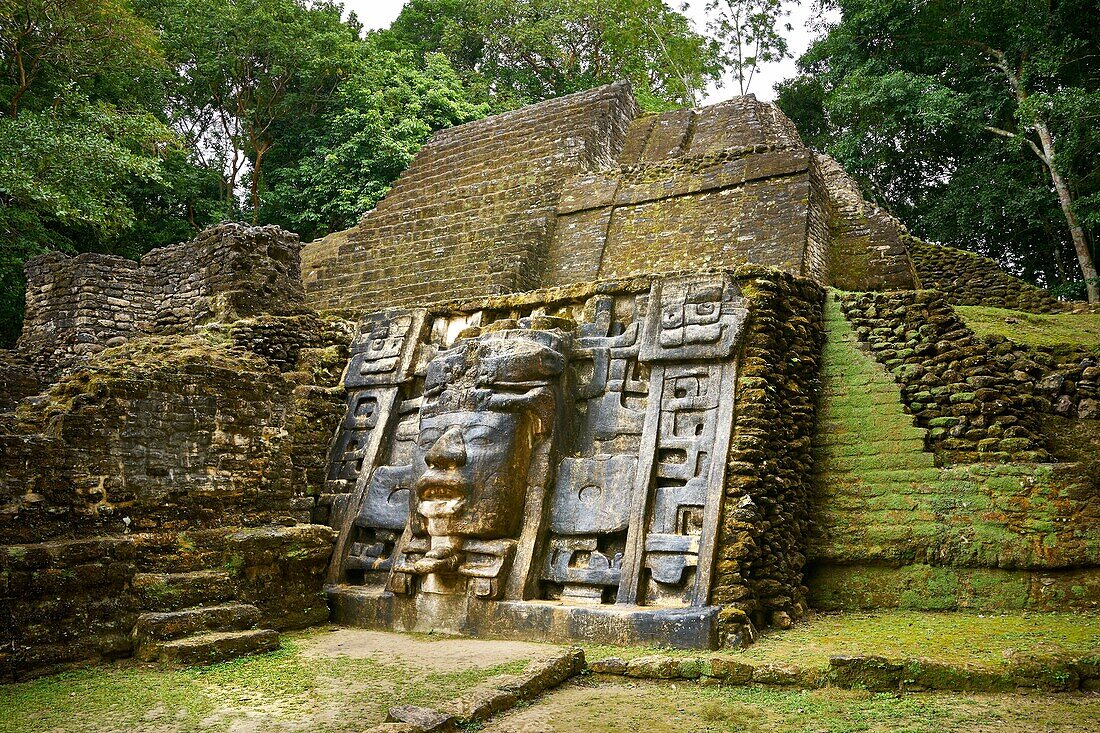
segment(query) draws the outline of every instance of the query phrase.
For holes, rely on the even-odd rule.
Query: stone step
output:
[[[151,644],[149,651],[153,654],[145,659],[170,663],[189,664],[210,664],[225,661],[247,655],[268,652],[278,649],[280,645],[280,636],[277,631],[270,629],[249,629],[251,630],[213,632]]]
[[[202,570],[193,572],[171,573],[139,573],[134,576],[133,587],[141,608],[147,611],[173,611],[196,606],[206,603],[217,603],[232,600],[234,595],[234,589],[229,573],[219,570]]]
[[[132,637],[137,647],[137,656],[142,659],[142,650],[155,643],[206,632],[238,631],[252,629],[260,622],[261,614],[258,608],[249,604],[234,603],[215,606],[206,606],[167,612],[151,612],[140,614],[132,632]]]

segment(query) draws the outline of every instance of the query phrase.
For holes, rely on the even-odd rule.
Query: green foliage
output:
[[[654,111],[695,104],[700,91],[720,74],[724,65],[717,44],[692,31],[687,19],[660,0],[411,0],[381,40],[389,48],[418,53],[443,52],[481,100],[490,101],[498,111],[578,91],[620,79],[629,79],[643,106]]]
[[[251,189],[248,204],[254,218],[258,217],[259,199],[264,183],[264,160],[296,121],[313,117],[346,75],[343,60],[354,52],[360,30],[358,24],[342,22],[340,5],[328,2],[307,3],[303,0],[209,0],[199,3],[182,0],[139,0],[143,12],[162,33],[168,62],[175,72],[169,83],[173,124],[206,169],[222,173],[221,192],[225,210],[238,209],[238,185],[246,175]]]
[[[707,0],[706,7],[711,15],[710,28],[725,50],[724,59],[737,75],[740,94],[749,93],[754,74],[762,64],[780,61],[791,56],[786,38],[782,33],[791,32],[794,28],[785,20],[790,14],[789,4],[783,0]]]
[[[351,226],[389,190],[389,185],[403,171],[432,132],[481,117],[488,113],[487,105],[469,103],[467,90],[445,56],[428,53],[419,66],[409,52],[397,54],[363,43],[354,58],[347,60],[353,68],[326,107],[309,128],[297,129],[293,144],[283,147],[305,152],[297,156],[284,155],[269,174],[269,190],[264,194],[262,218],[299,232],[307,239]]]
[[[1048,285],[1079,279],[1066,215],[1061,209],[1050,172],[1056,169],[1065,180],[1076,215],[1094,241],[1100,219],[1100,134],[1095,120],[1100,101],[1100,14],[1094,1],[1080,0],[1052,4],[1038,0],[986,0],[962,4],[942,0],[914,3],[904,0],[836,0],[841,20],[798,61],[804,76],[781,85],[778,103],[795,121],[808,143],[836,157],[860,182],[866,194],[896,213],[919,237],[986,254],[1026,279]],[[1046,162],[1037,153],[1045,154],[1040,127],[1050,131],[1054,153]]]
[[[24,261],[51,248],[67,251],[108,251],[135,246],[121,241],[133,228],[139,211],[145,211],[149,191],[165,188],[161,159],[178,149],[173,135],[158,117],[160,98],[153,92],[164,65],[153,29],[134,15],[127,3],[116,0],[3,0],[0,9],[0,199],[0,344],[10,344],[18,334],[22,318]],[[155,240],[154,225],[145,230]]]

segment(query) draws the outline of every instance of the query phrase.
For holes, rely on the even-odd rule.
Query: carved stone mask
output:
[[[498,412],[485,410],[444,413],[423,419],[413,462],[416,511],[427,520],[428,533],[433,536],[464,536],[488,539],[513,536],[518,530],[524,504],[533,439],[530,419],[518,412]]]
[[[522,523],[534,452],[541,441],[551,433],[555,419],[555,386],[565,366],[558,333],[547,331],[516,329],[483,334],[456,345],[429,364],[419,432],[412,464],[415,511],[426,522],[428,534],[434,538],[456,538],[502,539],[517,536]]]

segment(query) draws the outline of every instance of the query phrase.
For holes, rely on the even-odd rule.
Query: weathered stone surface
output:
[[[279,648],[279,632],[269,629],[252,630],[215,632],[156,643],[145,658],[158,660],[162,662],[185,664],[210,664],[225,661],[246,655],[272,651]]]
[[[910,238],[907,246],[922,287],[939,291],[952,305],[981,305],[1040,313],[1059,312],[1069,306],[1059,302],[1048,293],[1004,272],[995,261],[979,255]]]
[[[222,224],[203,231],[195,239],[148,252],[139,264],[116,256],[86,253],[71,258],[56,252],[41,255],[26,264],[27,294],[25,323],[17,350],[33,362],[41,373],[54,376],[104,348],[121,346],[136,335],[185,333],[209,321],[227,322],[261,314],[290,315],[305,312],[297,236],[276,227],[249,227],[238,224]]]
[[[680,660],[674,657],[654,656],[639,657],[629,660],[626,671],[626,676],[650,679],[675,679],[680,677]]]
[[[754,667],[750,665],[725,656],[715,656],[710,658],[711,675],[727,684],[734,685],[748,684],[753,679]]]
[[[628,662],[618,657],[608,657],[603,659],[593,661],[588,664],[588,669],[593,673],[597,674],[620,675],[626,675],[628,668]]]
[[[219,631],[242,630],[254,627],[262,618],[259,609],[249,604],[224,604],[215,606],[208,606],[165,612],[156,612],[144,613],[139,616],[134,627],[133,636],[139,646],[153,642],[177,638],[201,631]]]
[[[201,570],[185,573],[138,573],[134,575],[132,585],[139,607],[151,611],[172,611],[200,605],[204,603],[217,603],[228,600],[233,596],[234,591],[232,578],[228,572],[221,570]]]
[[[417,730],[426,733],[439,733],[454,730],[455,726],[455,720],[453,716],[442,713],[434,709],[409,705],[390,707],[387,717],[387,722],[396,723],[404,723],[412,725]]]
[[[353,309],[368,301],[376,309],[425,305],[449,299],[469,299],[597,280],[707,268],[765,265],[828,282],[832,270],[865,288],[914,282],[897,226],[883,224],[859,242],[861,269],[831,262],[830,249],[857,239],[860,233],[836,225],[829,187],[837,188],[835,172],[804,147],[792,123],[776,107],[747,96],[702,109],[641,116],[627,84],[617,83],[485,119],[433,135],[384,199],[355,227],[306,246],[302,257],[305,286],[320,307]],[[852,185],[847,192],[857,210],[870,209]]]
[[[834,655],[829,658],[829,683],[844,687],[859,687],[874,691],[897,690],[901,685],[903,674],[903,665],[891,662],[880,656],[854,656]]]

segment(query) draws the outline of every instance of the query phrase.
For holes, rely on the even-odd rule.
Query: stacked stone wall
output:
[[[727,625],[734,625],[745,612],[759,625],[787,625],[805,612],[805,588],[802,583],[806,536],[810,505],[813,456],[811,445],[815,421],[815,396],[822,339],[822,289],[813,282],[777,273],[749,281],[754,306],[742,348],[735,408],[735,423],[728,462],[713,601],[726,606],[723,614]]]
[[[872,294],[845,294],[840,302],[858,337],[899,382],[905,405],[920,427],[929,428],[928,443],[943,464],[983,460],[1006,461],[1011,460],[1042,461],[1049,457],[1036,412],[1038,406],[1028,377],[1022,380],[1014,374],[1014,360],[992,350],[966,326],[940,291],[908,291]]]
[[[20,406],[14,433],[3,435],[4,469],[0,475],[0,535],[10,542],[27,542],[133,531],[174,531],[215,526],[248,526],[274,521],[309,521],[325,451],[313,457],[316,466],[294,470],[305,462],[291,450],[296,437],[306,445],[326,444],[337,418],[324,412],[329,402],[337,412],[339,403],[311,386],[335,386],[346,350],[333,347],[321,375],[281,374],[259,356],[218,343],[209,335],[182,337],[147,337],[108,351],[37,398]],[[299,434],[291,437],[287,427],[302,414],[313,415],[323,414],[300,425]]]
[[[156,583],[159,576],[197,573],[188,603],[192,605],[229,600],[256,604],[270,628],[295,628],[328,618],[321,585],[333,541],[331,529],[309,523],[325,478],[328,445],[343,405],[337,384],[347,357],[346,329],[337,323],[322,324],[329,341],[302,347],[300,317],[269,317],[232,325],[258,351],[273,354],[271,362],[237,345],[219,328],[189,336],[143,337],[100,353],[41,396],[21,403],[15,418],[0,424],[0,629],[5,643],[0,654],[0,680],[25,676],[131,653],[130,631],[139,612],[157,608],[174,586]],[[286,342],[297,344],[297,363],[280,372]],[[279,320],[287,321],[288,334],[277,333]]]
[[[330,528],[310,523],[325,478],[328,447],[343,406],[339,382],[347,357],[352,325],[304,310],[295,236],[277,229],[223,225],[207,231],[196,240],[152,253],[140,264],[101,256],[48,256],[31,263],[33,308],[18,352],[4,352],[0,378],[12,386],[0,418],[0,681],[131,654],[131,631],[139,612],[223,603],[254,603],[268,628],[293,628],[326,620],[328,610],[320,587],[334,541]],[[57,376],[51,387],[39,375]]]
[[[25,323],[17,348],[43,375],[54,376],[91,355],[139,335],[185,333],[207,322],[228,321],[264,313],[280,315],[305,312],[300,275],[300,246],[297,236],[276,227],[249,227],[238,224],[223,224],[203,231],[193,240],[151,251],[138,263],[119,257],[89,253],[71,257],[54,252],[33,259],[26,264],[27,294]]]
[[[810,151],[803,146],[793,125],[777,108],[748,96],[708,108],[640,116],[627,86],[618,84],[544,103],[435,134],[389,193],[355,228],[325,238],[305,248],[305,279],[313,301],[321,308],[363,312],[498,295],[544,287],[690,269],[764,265],[824,281],[828,274],[828,201]]]
[[[922,287],[942,291],[951,305],[978,305],[1011,309],[1037,313],[1054,313],[1066,310],[1068,305],[1060,302],[1045,291],[1008,274],[992,259],[961,250],[907,238],[908,249]]]
[[[816,153],[815,165],[822,179],[822,187],[827,194],[830,215],[829,283],[839,289],[852,291],[910,289],[916,285],[916,279],[906,246],[909,239],[903,223],[873,203],[865,201],[856,183],[832,157]]]
[[[453,298],[466,298],[526,290],[537,286],[553,224],[560,181],[574,174],[610,165],[620,150],[625,130],[638,109],[626,84],[616,84],[535,105],[437,133],[427,143],[388,194],[349,234],[336,253],[306,273],[306,284],[317,307],[371,311],[390,306],[415,305]]]
[[[20,400],[38,393],[42,390],[41,379],[31,363],[20,355],[8,350],[0,350],[0,413],[13,411]]]
[[[0,545],[0,639],[0,681],[7,682],[131,655],[133,644],[131,633],[139,613],[181,600],[187,605],[221,600],[250,603],[260,608],[265,626],[282,630],[298,628],[326,621],[329,612],[320,588],[332,545],[332,532],[325,527],[306,525],[291,527],[230,528],[159,534],[137,533],[53,542]],[[191,574],[191,586],[169,586],[168,578]]]

